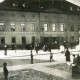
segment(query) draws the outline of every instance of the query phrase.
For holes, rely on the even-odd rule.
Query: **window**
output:
[[[80,11],[80,10],[78,6],[77,11]]]
[[[47,24],[44,24],[44,31],[47,31]]]
[[[22,44],[26,44],[26,37],[22,37]]]
[[[71,25],[71,31],[74,31],[74,25]]]
[[[18,7],[18,3],[13,3],[14,8],[15,7]]]
[[[16,37],[12,37],[12,43],[16,43]]]
[[[4,22],[0,22],[0,31],[4,31]]]
[[[64,24],[60,24],[60,31],[64,31]]]
[[[32,36],[32,42],[34,45],[35,41],[35,36]]]
[[[35,23],[33,21],[31,24],[31,30],[34,31],[35,29]]]
[[[73,9],[73,7],[70,7],[71,12]]]
[[[23,7],[26,7],[26,4],[24,2]]]
[[[26,31],[25,22],[21,22],[21,31]]]
[[[15,24],[13,23],[11,23],[11,31],[15,31]]]
[[[5,37],[1,37],[1,44],[5,44]]]
[[[56,25],[54,24],[52,24],[52,30],[55,31],[56,27]]]

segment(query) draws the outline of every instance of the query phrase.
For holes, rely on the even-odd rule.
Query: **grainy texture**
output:
[[[41,72],[35,70],[29,69],[23,69],[25,70],[21,70],[13,71],[9,72],[9,80],[67,80],[56,76],[54,76]],[[4,80],[2,73],[0,73],[1,77],[0,80]]]
[[[69,64],[63,63],[62,64],[58,64],[50,66],[48,66],[54,69],[58,69],[63,70],[68,72],[72,72],[72,66],[67,65]]]
[[[31,60],[29,59],[0,59],[0,67],[2,67],[4,65],[2,64],[6,62],[8,66],[18,65],[29,64],[31,63]],[[34,59],[33,61],[34,63],[38,63],[49,62],[48,60],[42,60]]]

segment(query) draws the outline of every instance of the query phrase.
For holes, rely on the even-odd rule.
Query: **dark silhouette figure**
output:
[[[6,66],[7,66],[7,63],[4,63],[3,66],[3,70],[4,80],[8,80],[8,70]]]
[[[35,48],[37,54],[37,43],[35,43]]]
[[[53,58],[53,54],[50,50],[50,62],[53,61],[54,61]]]
[[[43,51],[47,51],[47,46],[46,43],[43,47]]]
[[[70,61],[70,53],[68,49],[67,49],[65,53],[66,59],[66,61]]]
[[[16,43],[14,47],[15,49],[15,54],[16,52]]]
[[[6,56],[7,54],[7,45],[6,43],[4,47],[5,53]]]
[[[79,75],[80,77],[80,58],[78,53],[77,57],[75,57],[74,61],[75,59],[75,63],[72,63],[75,65],[72,65],[72,77],[77,78],[77,77],[80,78]]]
[[[33,64],[33,58],[32,49],[31,52],[31,64]]]
[[[78,53],[77,58],[77,65],[80,65],[80,57]]]
[[[36,53],[38,54],[38,49],[39,51],[38,47],[39,49],[39,44],[36,43],[35,46]]]
[[[73,54],[73,64],[75,64],[76,66],[77,62],[77,57],[76,59],[75,54]]]
[[[31,43],[30,48],[32,52],[33,45]]]

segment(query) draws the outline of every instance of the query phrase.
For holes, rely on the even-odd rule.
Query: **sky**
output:
[[[5,0],[0,0],[0,2],[3,2]]]
[[[65,0],[68,1],[78,6],[80,6],[80,0]]]

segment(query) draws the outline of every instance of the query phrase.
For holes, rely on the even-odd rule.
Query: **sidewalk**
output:
[[[0,59],[4,59],[7,58],[7,59],[11,57],[26,57],[27,56],[29,58],[31,51],[31,50],[15,50],[17,51],[13,50],[7,50],[7,55],[5,57],[4,52],[4,50],[0,50]],[[47,55],[51,52],[48,51],[44,52],[43,50],[39,50],[38,53],[38,55],[35,50],[32,50],[33,55],[35,56],[40,55]],[[71,54],[80,54],[80,51],[79,51],[75,49],[69,49]],[[61,53],[60,50],[56,49],[52,50],[54,49],[51,50],[53,54],[60,54]]]
[[[9,66],[7,67],[9,71],[21,70],[22,69],[28,69],[26,68],[32,69],[46,73],[57,76],[63,78],[67,80],[79,80],[77,79],[73,79],[71,75],[71,73],[57,69],[55,69],[47,67],[48,66],[55,64],[62,63],[66,63],[64,62],[53,62],[51,63],[41,63],[31,64],[19,65]],[[3,72],[3,68],[0,68],[0,72]]]
[[[67,63],[65,62],[65,58],[64,54],[62,54],[57,50],[52,50],[52,53],[54,53],[53,57],[55,61],[56,59],[56,62],[48,63],[50,62],[46,63],[40,63],[30,64],[20,65],[8,66],[8,70],[11,71],[19,70],[24,69],[28,69],[28,68],[32,69],[46,73],[57,76],[63,78],[67,80],[79,80],[77,79],[73,79],[71,75],[71,73],[57,69],[55,69],[47,67],[47,66],[60,63]],[[16,59],[14,58],[19,59],[17,58],[22,59],[30,59],[30,50],[18,50],[17,49],[16,54],[14,50],[8,50],[8,53],[7,54],[9,55],[5,56],[4,55],[4,51],[2,51],[4,50],[0,51],[1,56],[0,54],[0,59]],[[38,59],[49,60],[49,55],[50,57],[48,50],[47,52],[43,52],[41,49],[37,55],[34,49],[33,51],[34,59]],[[77,53],[77,51],[73,50],[69,50],[73,53]],[[3,72],[3,68],[1,66],[0,71],[1,72]]]

